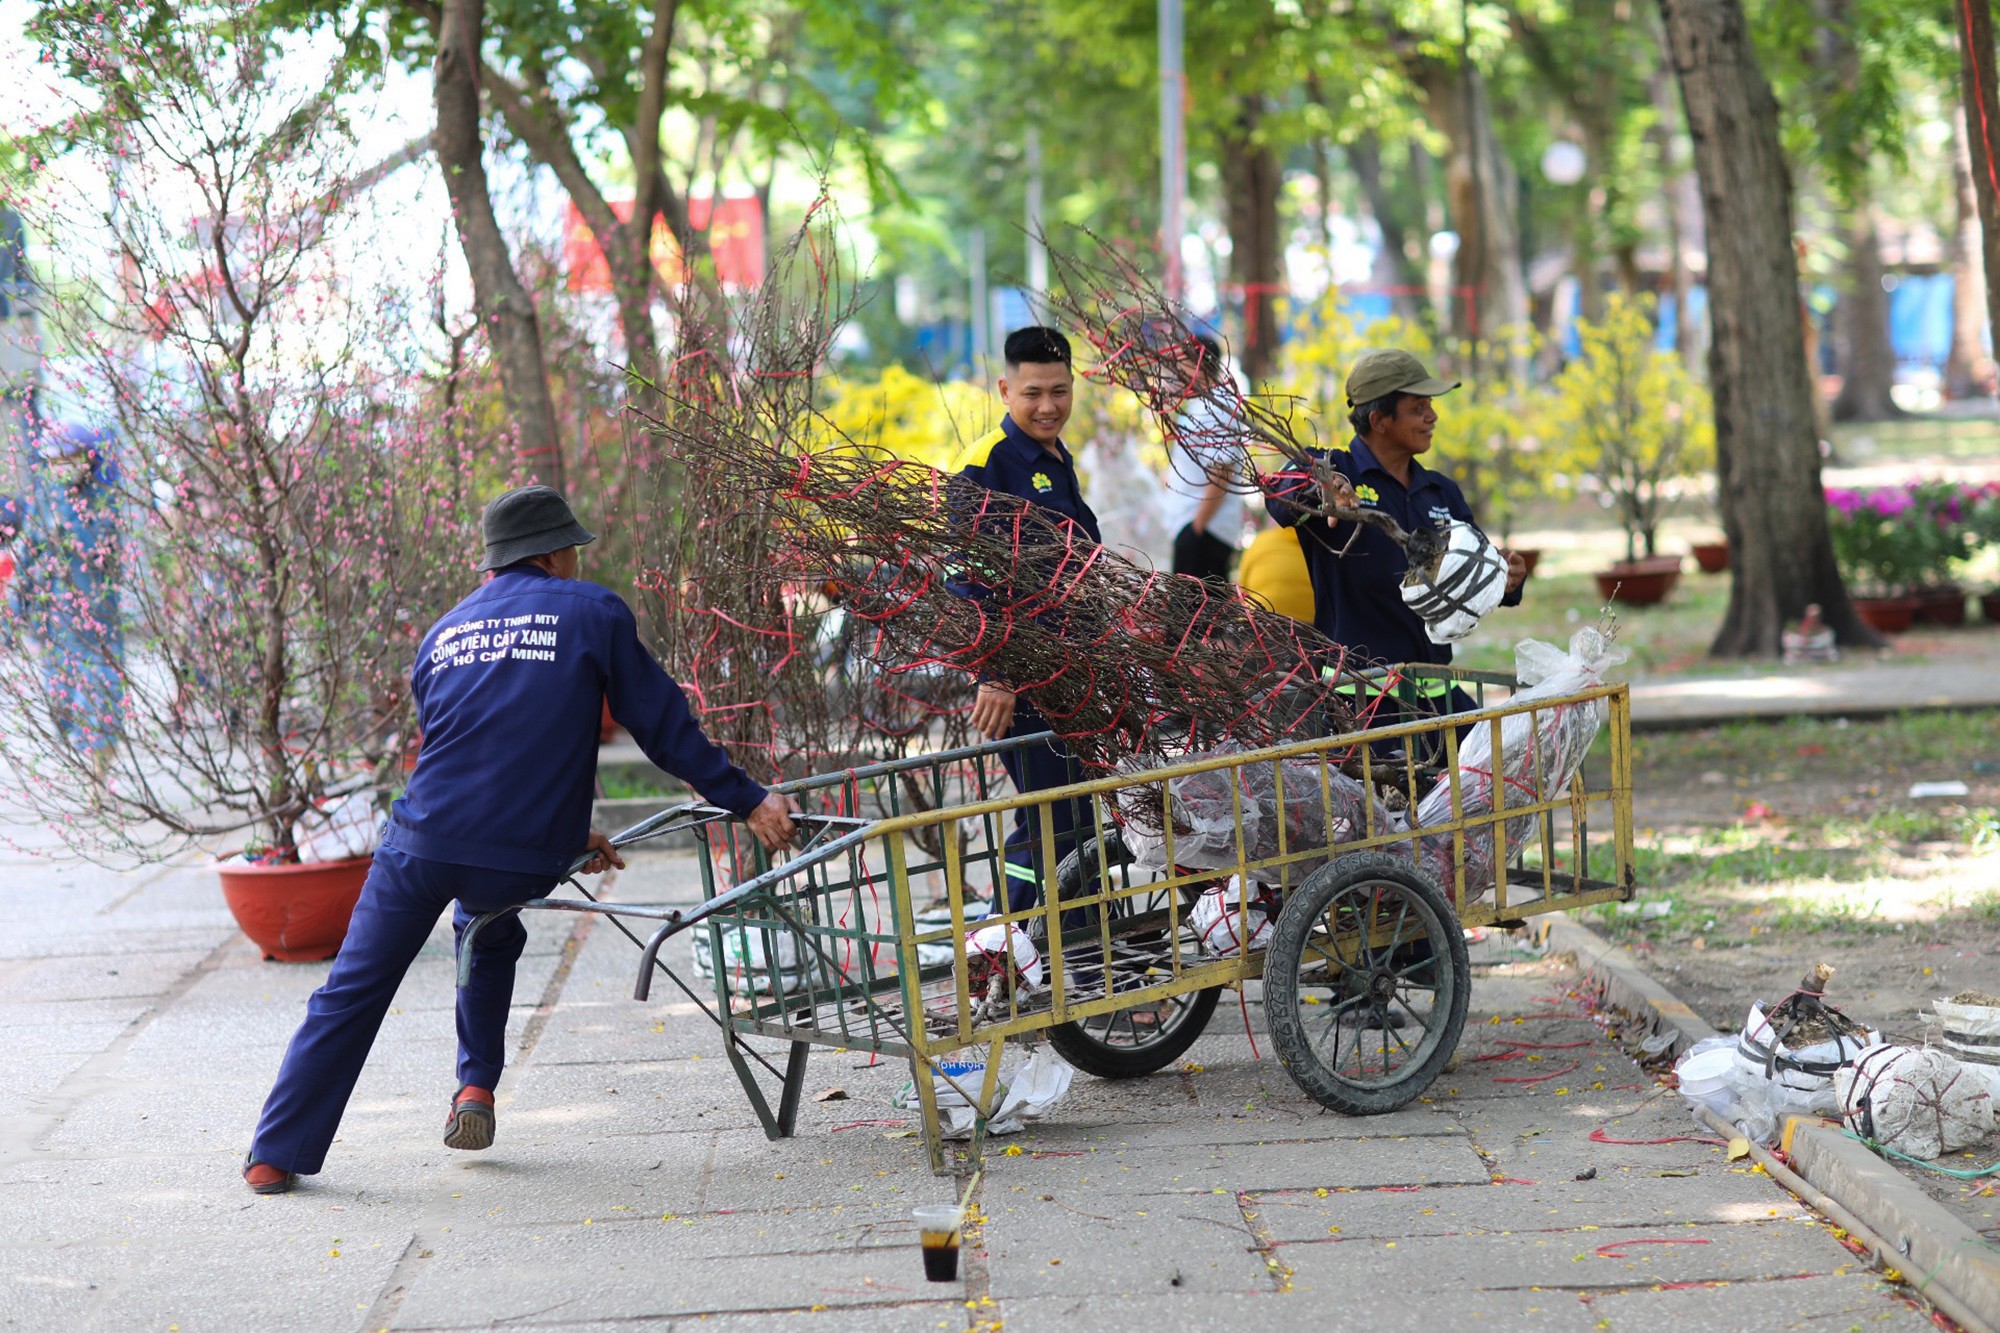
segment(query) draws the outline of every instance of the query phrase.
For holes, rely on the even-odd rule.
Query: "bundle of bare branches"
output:
[[[1412,568],[1434,576],[1446,548],[1441,529],[1406,531],[1389,516],[1373,509],[1331,505],[1325,501],[1332,475],[1314,423],[1294,398],[1279,394],[1244,393],[1206,347],[1185,312],[1165,294],[1146,267],[1129,254],[1085,231],[1082,247],[1047,246],[1055,283],[1047,301],[1055,314],[1096,352],[1089,377],[1133,393],[1155,414],[1167,438],[1183,446],[1174,456],[1176,468],[1200,470],[1182,479],[1196,482],[1222,471],[1234,478],[1230,488],[1247,495],[1273,494],[1290,502],[1302,512],[1379,527],[1404,549]],[[1208,410],[1190,411],[1203,399]]]

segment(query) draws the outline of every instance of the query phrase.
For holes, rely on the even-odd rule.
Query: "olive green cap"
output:
[[[1349,407],[1373,401],[1394,392],[1401,392],[1424,397],[1435,397],[1458,387],[1460,382],[1443,380],[1433,376],[1420,360],[1410,353],[1399,349],[1377,349],[1365,353],[1355,364],[1346,382],[1346,396]]]

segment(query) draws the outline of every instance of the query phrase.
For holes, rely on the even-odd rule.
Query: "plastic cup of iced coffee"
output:
[[[961,1241],[962,1209],[954,1204],[928,1204],[916,1207],[913,1211],[918,1230],[927,1280],[934,1282],[956,1282]]]

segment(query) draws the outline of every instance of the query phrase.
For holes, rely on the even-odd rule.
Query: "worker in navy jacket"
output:
[[[1363,663],[1450,663],[1453,648],[1430,642],[1421,619],[1401,599],[1401,585],[1409,565],[1403,550],[1381,529],[1308,511],[1322,504],[1380,510],[1409,532],[1447,521],[1476,522],[1457,483],[1417,461],[1430,448],[1438,417],[1432,399],[1459,386],[1431,375],[1415,355],[1393,348],[1364,353],[1352,370],[1345,387],[1355,436],[1346,450],[1325,450],[1321,480],[1297,467],[1264,478],[1267,509],[1275,522],[1297,528],[1313,586],[1316,628]],[[1415,691],[1431,699],[1424,712],[1457,711],[1471,703],[1460,692],[1451,704],[1443,684],[1418,682]],[[1518,605],[1526,569],[1518,554],[1509,553],[1505,605]],[[1393,721],[1394,708],[1377,711],[1375,721]]]
[[[791,844],[797,803],[754,782],[702,733],[680,688],[641,645],[632,612],[615,592],[577,579],[578,547],[593,540],[555,490],[535,485],[502,494],[484,512],[485,569],[493,576],[431,627],[419,649],[411,680],[423,742],[416,769],[393,813],[328,980],[312,997],[261,1116],[243,1174],[255,1193],[279,1193],[320,1168],[378,1028],[402,979],[445,907],[452,904],[458,936],[475,916],[545,896],[587,850],[586,874],[624,864],[605,836],[589,828],[600,717],[606,702],[651,760],[745,821],[769,851]],[[527,937],[517,912],[488,924],[477,936],[469,981],[457,996],[458,1081],[443,1139],[448,1148],[484,1149],[494,1138],[493,1092],[501,1074],[514,971]]]
[[[972,445],[958,461],[957,475],[993,491],[1021,498],[1067,519],[1093,546],[1102,542],[1097,518],[1083,497],[1073,458],[1060,437],[1073,408],[1072,348],[1062,332],[1043,326],[1031,326],[1010,332],[1004,344],[1005,371],[996,388],[1007,412],[998,429]],[[1045,877],[1038,812],[1025,808],[1016,812],[1014,826],[1005,841],[1006,910],[1020,912],[1034,905]],[[1047,730],[1047,720],[1005,680],[981,679],[971,717],[973,728],[990,739],[1025,736]],[[1001,759],[1017,790],[1026,795],[1080,780],[1070,748],[1057,737],[1006,751]],[[1075,802],[1060,802],[1051,808],[1051,827],[1058,861],[1072,848],[1080,813]],[[1033,590],[989,589],[960,578],[952,583],[955,591],[974,597],[1024,596]]]

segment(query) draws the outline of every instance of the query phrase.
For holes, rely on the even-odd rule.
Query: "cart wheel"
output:
[[[1106,1079],[1140,1078],[1162,1069],[1184,1054],[1204,1032],[1217,1006],[1223,987],[1210,987],[1067,1023],[1054,1025],[1047,1029],[1050,1044],[1066,1061],[1081,1071]]]
[[[1428,1088],[1449,1061],[1461,1036],[1469,1002],[1470,966],[1461,928],[1445,896],[1428,876],[1406,862],[1378,853],[1343,856],[1311,876],[1286,900],[1265,956],[1264,997],[1272,1039],[1281,1061],[1298,1086],[1325,1107],[1350,1115],[1383,1114],[1405,1106]]]

